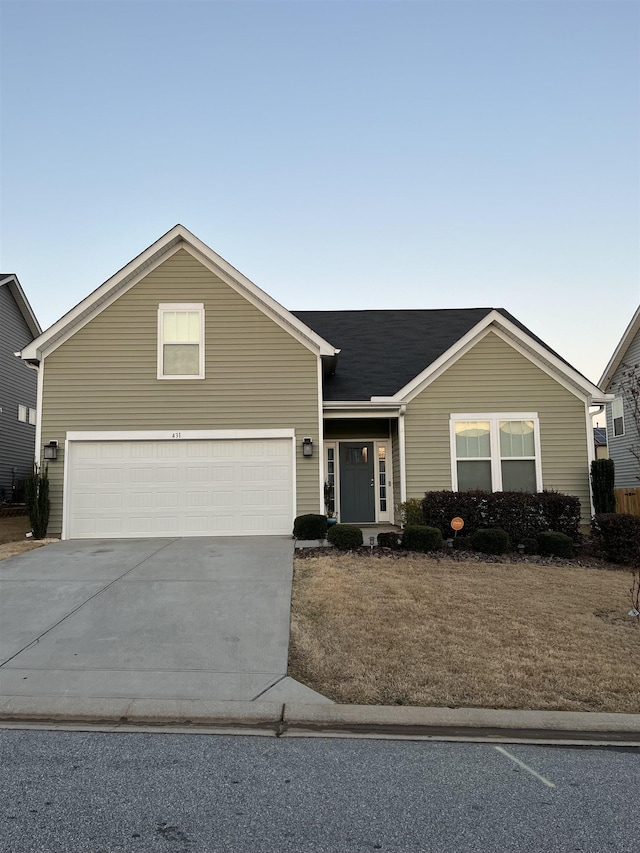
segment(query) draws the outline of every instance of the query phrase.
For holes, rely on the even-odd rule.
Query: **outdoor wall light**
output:
[[[43,450],[43,456],[45,460],[57,460],[58,448],[58,442],[54,440],[50,440],[48,444],[44,445]]]
[[[303,456],[308,458],[313,456],[313,440],[309,437],[304,437],[302,443],[302,452]]]

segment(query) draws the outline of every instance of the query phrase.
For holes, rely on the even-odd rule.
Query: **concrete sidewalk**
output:
[[[0,698],[0,725],[19,727],[39,724],[50,727],[97,727],[109,730],[128,730],[136,727],[231,733],[246,731],[279,737],[304,736],[336,736],[512,742],[565,743],[640,746],[640,715],[574,712],[431,708],[400,706],[360,706],[258,701],[254,702],[96,698],[84,699],[55,696],[18,696]]]

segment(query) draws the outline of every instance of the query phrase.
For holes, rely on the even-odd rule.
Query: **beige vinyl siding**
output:
[[[405,422],[406,444],[407,497],[422,497],[425,491],[452,489],[449,419],[450,413],[537,412],[539,416],[542,465],[543,487],[577,496],[581,502],[583,523],[588,523],[590,515],[590,499],[585,400],[581,400],[532,363],[497,335],[489,333],[420,394],[408,404]]]
[[[300,446],[303,436],[310,436],[319,448],[317,356],[182,249],[159,266],[45,359],[42,440],[57,439],[63,449],[67,431],[100,430],[206,430],[295,428],[296,433],[297,513],[319,511],[319,454],[303,460]],[[205,303],[205,380],[157,380],[157,309],[161,302]],[[63,451],[50,466],[52,508],[50,534],[61,533]]]

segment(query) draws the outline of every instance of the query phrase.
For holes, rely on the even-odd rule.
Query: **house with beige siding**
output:
[[[398,505],[431,489],[556,490],[580,497],[585,522],[591,513],[589,465],[594,455],[589,406],[602,401],[604,394],[502,308],[289,312],[187,230],[178,224],[26,347],[20,357],[38,370],[37,450],[49,457],[52,509],[49,533],[69,538],[290,534],[295,515],[324,512],[327,486],[340,522],[398,523]]]
[[[615,471],[615,487],[624,489],[640,488],[640,306],[639,306],[622,336],[600,380],[600,387],[609,394],[610,401],[606,406],[606,421],[609,458],[614,461]]]

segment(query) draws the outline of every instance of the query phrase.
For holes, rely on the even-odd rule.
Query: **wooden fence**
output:
[[[640,488],[615,488],[616,504],[616,512],[640,516]]]

